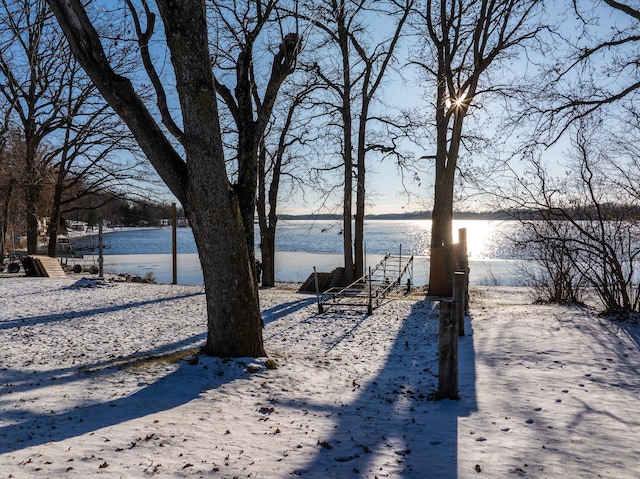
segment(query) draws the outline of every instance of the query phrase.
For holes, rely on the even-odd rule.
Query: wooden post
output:
[[[466,274],[464,292],[464,313],[469,314],[469,270],[468,253],[467,230],[466,228],[459,228],[458,233],[459,246],[458,255],[458,270],[462,271]]]
[[[440,307],[439,336],[438,353],[439,361],[438,384],[438,391],[436,395],[438,399],[458,399],[458,323],[453,316],[453,302],[450,300],[440,300]]]
[[[372,302],[372,282],[371,273],[371,269],[370,267],[368,273],[369,293],[369,299],[367,313],[369,315],[371,315],[373,311]]]
[[[103,264],[104,266],[103,243],[103,219],[99,217],[98,240],[98,256],[99,274],[98,278],[103,280],[104,276],[104,271]]]
[[[466,274],[462,271],[458,271],[454,273],[453,296],[453,311],[454,321],[457,321],[458,325],[458,332],[459,336],[465,336],[465,330],[464,326],[465,316],[465,292]]]
[[[171,208],[172,222],[172,284],[177,286],[177,212],[176,203],[172,203]]]

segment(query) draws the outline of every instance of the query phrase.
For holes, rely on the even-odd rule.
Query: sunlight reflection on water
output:
[[[336,221],[280,221],[276,249],[276,281],[303,282],[315,268],[319,271],[330,271],[342,265],[341,253],[343,240],[340,223]],[[471,271],[471,282],[475,284],[517,284],[520,277],[518,267],[522,262],[517,260],[506,237],[515,227],[514,222],[483,220],[455,220],[454,225],[454,239],[458,239],[458,228],[467,228],[468,246]],[[105,252],[105,272],[128,273],[142,276],[151,271],[158,282],[167,283],[172,282],[171,239],[169,227],[105,234],[105,243],[111,246]],[[425,285],[428,281],[430,228],[432,223],[427,220],[370,220],[365,222],[365,234],[367,257],[367,265],[374,266],[386,252],[397,254],[401,244],[403,254],[415,255],[414,274],[414,285]],[[193,238],[189,228],[178,228],[178,283],[183,284],[202,284],[202,276]],[[256,251],[259,258],[259,244]]]

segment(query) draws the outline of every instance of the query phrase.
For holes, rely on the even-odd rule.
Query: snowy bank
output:
[[[531,304],[525,290],[518,288],[474,287],[467,336],[460,339],[460,401],[431,402],[426,398],[437,386],[437,303],[416,296],[389,301],[371,316],[336,310],[318,316],[314,297],[283,289],[261,290],[266,346],[278,369],[265,368],[266,358],[230,360],[192,356],[205,340],[206,323],[204,297],[201,287],[18,278],[0,279],[0,478],[90,477],[127,478],[159,477],[330,478],[465,478],[469,477],[590,478],[640,478],[637,453],[640,442],[640,327],[609,322],[590,310]]]

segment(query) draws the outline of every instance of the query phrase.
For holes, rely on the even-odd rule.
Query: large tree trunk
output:
[[[336,12],[338,27],[338,39],[342,57],[343,90],[342,95],[342,106],[341,110],[343,125],[343,135],[344,149],[343,153],[344,165],[343,210],[342,216],[343,228],[343,243],[345,278],[346,285],[351,284],[355,278],[353,254],[353,229],[352,225],[353,183],[353,161],[351,95],[351,85],[348,30],[345,24],[344,4],[340,9]]]
[[[448,126],[450,113],[447,106],[448,93],[446,86],[444,51],[440,49],[439,54],[439,78],[437,90],[436,129],[436,143],[434,202],[432,213],[431,242],[431,254],[429,278],[429,294],[449,295],[452,290],[453,274],[452,251],[450,251],[452,239],[453,200],[454,190],[455,158],[451,158],[449,149]]]
[[[257,172],[258,166],[258,147],[261,134],[257,133],[253,115],[253,107],[250,100],[251,87],[250,83],[249,65],[243,65],[245,58],[251,58],[251,52],[243,52],[238,61],[248,73],[242,75],[236,92],[242,88],[246,89],[246,95],[240,95],[238,102],[239,107],[237,115],[238,141],[238,180],[235,188],[238,196],[244,226],[246,242],[252,264],[255,264],[255,248],[254,225],[256,202]]]
[[[37,254],[39,226],[38,203],[41,194],[39,172],[36,166],[36,148],[34,144],[34,139],[35,135],[34,131],[35,127],[30,120],[25,129],[26,146],[25,157],[25,192],[26,204],[27,226],[27,254]]]
[[[366,273],[364,270],[365,257],[364,248],[364,222],[365,212],[366,190],[365,177],[366,179],[366,147],[365,143],[369,101],[366,95],[366,87],[363,92],[362,104],[358,132],[358,146],[356,168],[356,206],[355,225],[354,248],[355,264],[354,262],[355,278],[360,278]]]
[[[262,325],[256,284],[254,278],[253,245],[247,242],[248,236],[238,198],[231,187],[227,176],[217,106],[215,83],[209,58],[205,12],[202,3],[195,0],[176,2],[164,0],[158,2],[164,22],[167,41],[171,54],[180,98],[185,135],[184,147],[187,159],[188,185],[183,204],[193,230],[202,268],[207,300],[208,322],[208,333],[205,353],[217,356],[252,357],[265,355],[262,336]],[[250,227],[252,238],[253,226],[252,220]]]
[[[210,355],[226,357],[256,357],[265,355],[262,334],[262,321],[259,308],[258,294],[247,249],[244,242],[239,239],[244,237],[244,229],[238,203],[231,190],[223,191],[215,189],[203,199],[201,194],[193,195],[193,202],[189,206],[188,217],[198,249],[203,275],[207,305],[208,329],[207,342],[203,352]],[[215,230],[210,225],[216,225]]]
[[[37,185],[28,185],[26,189],[27,207],[27,254],[36,254],[37,250],[39,233],[39,218],[37,206],[40,194],[40,191]]]

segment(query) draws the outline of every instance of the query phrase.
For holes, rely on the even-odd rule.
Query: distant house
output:
[[[188,221],[185,217],[180,217],[176,219],[176,222],[178,227],[185,227],[189,226]],[[159,221],[159,225],[163,227],[167,226],[171,226],[172,222],[171,223],[171,219],[160,219]]]
[[[66,226],[68,230],[71,230],[81,232],[86,232],[87,230],[88,225],[86,222],[71,220],[67,220],[66,222]]]

